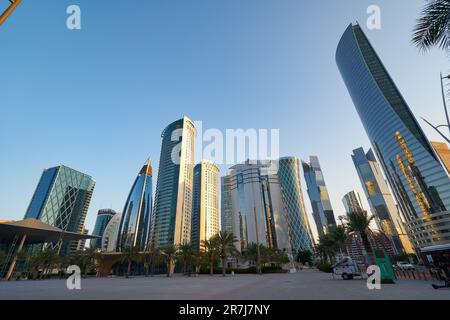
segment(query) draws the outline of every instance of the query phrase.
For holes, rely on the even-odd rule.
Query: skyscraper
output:
[[[110,209],[102,209],[98,211],[98,212],[96,221],[92,235],[100,237],[102,237],[105,229],[107,225],[111,219],[116,213],[114,210]],[[97,238],[99,239],[92,239],[90,242],[90,247],[102,248],[101,247],[101,238]]]
[[[312,241],[313,237],[311,232],[304,201],[300,176],[300,159],[293,157],[284,157],[279,160],[278,165],[278,170],[277,174],[280,182],[284,206],[287,214],[288,227],[288,231],[290,235],[291,246],[293,251],[306,250],[313,251]]]
[[[83,233],[85,220],[95,185],[95,181],[90,176],[65,166],[61,165],[44,170],[25,215],[24,219],[33,218],[66,231],[72,232]],[[65,255],[72,250],[76,250],[78,242],[65,242],[63,237],[58,243],[53,244],[60,251],[60,255]]]
[[[122,251],[128,247],[138,247],[140,251],[145,249],[149,241],[152,206],[152,169],[151,160],[147,160],[149,161],[143,166],[134,182],[124,207],[119,228],[117,243],[117,251]]]
[[[222,189],[229,193],[229,196],[225,195],[232,204],[221,213],[227,213],[223,218],[226,222],[225,228],[232,229],[232,232],[240,242],[236,244],[237,250],[244,251],[250,243],[258,243],[266,246],[292,252],[291,245],[287,213],[284,207],[280,184],[276,172],[271,172],[271,161],[246,161],[245,163],[236,165],[230,168],[228,176],[222,180],[226,179],[230,182]],[[231,215],[228,215],[227,210],[231,210]]]
[[[402,212],[415,245],[421,248],[437,245],[450,243],[450,180],[432,147],[395,84],[359,25],[349,25],[339,43],[336,54],[336,61],[341,74],[379,160]]]
[[[329,232],[330,228],[336,227],[336,222],[331,204],[329,195],[319,161],[318,157],[311,155],[309,163],[303,161],[304,176],[306,181],[308,194],[312,205],[313,215],[317,228],[319,237]]]
[[[348,214],[352,212],[359,212],[363,211],[363,209],[359,193],[356,191],[351,191],[344,195],[344,196],[342,200],[343,203],[347,214]]]
[[[231,176],[227,175],[221,177],[221,230],[226,232],[233,233],[233,211],[231,193]]]
[[[112,252],[116,251],[117,247],[117,243],[121,218],[121,214],[117,212],[111,219],[108,223],[104,230],[101,242],[101,251],[108,252]]]
[[[402,252],[413,253],[412,246],[399,213],[398,208],[395,204],[390,191],[382,174],[381,169],[371,149],[366,154],[363,148],[353,149],[352,159],[359,177],[362,186],[370,206],[376,222],[380,230],[384,232],[392,241],[397,252]]]
[[[194,167],[193,207],[192,212],[191,243],[195,248],[200,248],[203,240],[208,240],[219,232],[219,170],[216,164],[209,161],[204,160]]]
[[[189,243],[191,234],[191,219],[193,195],[193,178],[194,156],[194,149],[196,129],[194,124],[188,117],[184,117],[167,126],[162,133],[162,143],[157,184],[155,198],[152,226],[152,241],[159,246],[170,243],[176,244]]]

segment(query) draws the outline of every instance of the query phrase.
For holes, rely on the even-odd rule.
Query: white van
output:
[[[351,280],[356,276],[361,276],[356,263],[353,261],[351,257],[344,257],[344,258],[332,266],[333,268],[333,274],[343,276],[341,277],[345,280]]]

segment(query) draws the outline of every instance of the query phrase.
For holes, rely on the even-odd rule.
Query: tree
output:
[[[157,258],[160,253],[154,242],[152,242],[150,246],[144,251],[143,255],[143,259],[145,272],[145,276],[147,277],[150,269],[150,273],[152,277],[153,276],[154,270],[154,264]]]
[[[102,260],[104,258],[103,257],[100,251],[94,246],[94,247],[87,248],[84,252],[83,250],[81,254],[83,258],[84,272],[85,277],[89,271],[89,270],[94,269],[97,267],[98,262]]]
[[[332,234],[328,233],[319,237],[319,242],[317,246],[316,245],[316,250],[321,256],[323,258],[322,261],[325,260],[330,262],[333,263],[338,247],[336,242]]]
[[[369,258],[369,263],[372,264],[374,263],[372,255],[372,250],[368,235],[371,231],[370,228],[370,224],[374,217],[368,215],[367,211],[358,210],[353,212],[348,213],[346,218],[347,222],[347,232],[355,232],[359,234],[362,240],[365,249]]]
[[[213,237],[213,241],[216,241],[218,253],[222,261],[222,275],[226,277],[226,265],[228,257],[236,256],[239,254],[234,244],[238,241],[236,237],[231,233],[225,231],[221,231]]]
[[[426,51],[437,45],[442,49],[449,51],[450,47],[450,0],[431,0],[425,5],[414,29],[412,42],[422,50]]]
[[[188,268],[191,267],[194,261],[195,252],[195,248],[190,244],[188,243],[184,243],[186,244],[181,244],[177,253],[178,255],[178,261],[180,261],[183,265],[183,273],[186,274],[188,273]]]
[[[332,236],[337,246],[341,252],[341,254],[346,253],[344,254],[348,255],[347,250],[345,246],[348,236],[344,226],[336,226],[332,231]]]
[[[209,267],[211,277],[214,273],[214,266],[216,263],[219,256],[217,241],[217,238],[214,237],[208,240],[202,240],[202,254],[205,260]]]
[[[173,273],[178,249],[176,245],[170,243],[163,246],[160,251],[161,255],[165,258],[165,260],[167,271],[167,277],[171,277]]]
[[[121,257],[121,262],[124,263],[124,262],[128,264],[126,276],[127,279],[131,274],[131,267],[133,262],[138,262],[140,261],[139,248],[135,246],[133,247],[126,247],[123,252],[122,259]]]
[[[308,250],[301,250],[297,252],[296,261],[302,263],[303,265],[308,264],[306,263],[312,264],[312,252]]]

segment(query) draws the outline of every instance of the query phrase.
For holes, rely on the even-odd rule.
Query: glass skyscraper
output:
[[[208,240],[219,232],[219,170],[216,164],[206,160],[204,160],[194,167],[194,183],[192,216],[191,237],[191,244],[196,248],[200,248],[203,240]]]
[[[351,191],[344,195],[344,196],[342,200],[344,206],[347,214],[351,213],[352,212],[359,212],[363,211],[363,209],[359,193],[356,191]]]
[[[98,211],[98,212],[96,221],[92,235],[100,237],[102,237],[105,229],[107,225],[111,219],[116,213],[114,210],[110,209],[102,209]],[[92,239],[90,242],[90,247],[101,248],[101,238],[96,238],[98,239]]]
[[[290,234],[291,246],[293,251],[306,250],[312,251],[312,236],[303,197],[300,175],[300,160],[294,157],[284,157],[279,160],[277,173],[281,187],[282,194],[286,212],[288,216],[288,231]]]
[[[313,216],[317,227],[319,237],[329,232],[330,228],[336,227],[336,222],[331,204],[329,195],[319,161],[318,157],[314,156],[310,156],[310,162],[302,162],[307,187],[307,191],[310,199],[313,212]]]
[[[385,181],[380,168],[371,149],[366,154],[363,148],[353,149],[352,159],[354,164],[366,196],[379,229],[385,233],[392,241],[397,252],[402,252],[413,253],[412,246],[399,213],[398,208],[395,204],[390,191]]]
[[[140,250],[144,250],[149,242],[150,229],[152,206],[152,167],[151,162],[149,159],[148,162],[143,166],[135,180],[125,204],[119,227],[117,242],[117,251],[122,251],[128,247],[136,247]]]
[[[158,247],[169,243],[177,244],[190,243],[191,229],[191,220],[193,193],[194,144],[196,131],[194,123],[188,117],[184,117],[167,126],[162,133],[162,142],[157,185],[156,189],[152,223],[152,240]]]
[[[450,243],[450,178],[444,169],[432,147],[389,74],[359,25],[349,25],[339,43],[336,54],[336,60],[338,67],[377,156],[393,191],[398,204],[402,212],[415,245],[421,248],[430,246]]]
[[[44,170],[25,215],[24,219],[30,218],[39,220],[43,222],[69,232],[83,233],[85,220],[92,196],[95,185],[95,181],[90,176],[62,165]],[[60,255],[65,255],[77,248],[79,242],[65,242],[63,237],[59,242],[53,245],[60,251]]]

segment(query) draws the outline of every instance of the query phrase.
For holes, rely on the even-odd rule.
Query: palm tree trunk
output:
[[[210,263],[210,275],[212,276],[214,273],[214,268],[213,270],[214,266],[214,264],[213,266],[214,262],[212,260]]]
[[[222,274],[224,278],[226,275],[226,257],[223,257],[222,260]]]
[[[130,260],[128,263],[127,278],[130,276],[131,270],[131,264],[132,264]]]

